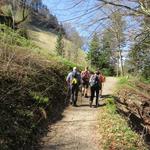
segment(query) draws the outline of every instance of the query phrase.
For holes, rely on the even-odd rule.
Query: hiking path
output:
[[[42,138],[42,144],[43,142],[42,150],[99,150],[101,149],[100,142],[102,137],[101,136],[98,130],[99,128],[99,123],[97,118],[99,113],[99,109],[101,109],[101,107],[95,108],[90,108],[89,105],[89,98],[81,98],[81,93],[79,93],[78,107],[74,107],[70,106],[63,112],[63,116],[62,120],[59,121],[54,124],[50,125],[49,126],[48,132],[49,131],[46,136]],[[113,77],[107,77],[103,89],[103,95],[111,95],[117,82],[117,79]],[[100,104],[104,103],[105,99],[101,98],[99,100],[99,104]],[[93,101],[93,105],[95,105],[95,101]]]

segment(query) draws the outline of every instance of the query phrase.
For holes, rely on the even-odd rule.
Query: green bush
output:
[[[31,41],[20,35],[21,33],[21,28],[19,32],[19,29],[18,32],[16,32],[9,27],[5,25],[1,24],[0,25],[0,35],[1,43],[3,43],[9,45],[14,45],[22,47],[25,47],[33,49],[33,48],[37,48],[37,46],[32,43],[31,42]]]
[[[113,68],[104,68],[100,70],[102,71],[101,72],[106,76],[111,76],[116,75]]]
[[[124,77],[120,77],[118,84],[122,85],[127,84],[129,83],[128,78],[128,76]]]
[[[17,30],[17,33],[21,36],[27,39],[29,39],[28,33],[26,28],[21,28]]]

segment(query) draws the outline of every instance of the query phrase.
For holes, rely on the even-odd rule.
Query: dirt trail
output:
[[[101,136],[98,131],[98,125],[97,118],[100,107],[98,108],[90,108],[89,105],[89,99],[82,98],[82,102],[80,99],[78,103],[79,107],[73,107],[71,106],[66,109],[63,114],[63,119],[54,124],[50,126],[49,127],[49,132],[46,134],[48,135],[41,140],[44,144],[42,148],[42,150],[99,150],[101,149],[99,144],[100,142]],[[117,80],[116,79],[112,77],[108,77],[106,80],[103,91],[103,94],[107,95],[112,93],[113,90]],[[99,103],[101,103],[101,100],[99,100]],[[95,100],[93,104],[95,105]]]

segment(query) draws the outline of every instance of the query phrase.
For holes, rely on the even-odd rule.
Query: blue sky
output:
[[[46,4],[50,10],[52,14],[56,15],[58,19],[59,22],[64,24],[65,23],[69,22],[70,23],[76,28],[80,35],[84,37],[88,37],[88,38],[92,36],[93,32],[96,29],[98,29],[98,31],[102,31],[105,28],[110,25],[108,21],[107,20],[103,21],[101,21],[98,23],[93,24],[92,22],[96,22],[100,18],[106,17],[109,14],[111,14],[111,12],[109,8],[103,8],[99,9],[97,4],[97,0],[84,0],[84,2],[79,4],[80,5],[75,5],[75,3],[77,3],[81,1],[82,0],[43,0],[44,4]],[[126,33],[127,37],[131,35],[130,34],[132,31],[133,33],[136,32],[137,28],[139,27],[137,21],[130,17],[128,17],[126,18],[127,26]],[[125,48],[126,50],[129,49],[131,42],[131,40],[128,40]],[[127,4],[131,7],[136,7],[135,3],[131,2],[130,2]],[[127,5],[126,0],[122,0],[122,2],[123,2]],[[83,15],[86,14],[88,15]],[[81,16],[83,17],[78,17]]]
[[[97,0],[84,0],[84,2],[77,4],[82,0],[43,0],[44,4],[46,4],[52,13],[57,16],[59,22],[64,23],[68,22],[75,26],[80,33],[82,35],[88,35],[99,25],[99,28],[100,30],[108,26],[109,25],[108,22],[104,21],[100,21],[99,23],[93,24],[92,22],[96,21],[100,18],[106,17],[108,14],[112,14],[110,10],[105,8],[100,8],[99,10]],[[136,22],[129,20],[132,18],[127,18],[128,26],[133,26]],[[128,2],[128,4],[130,7],[134,7],[136,6],[135,3]],[[127,6],[126,1],[127,0],[122,0],[122,2],[124,1]],[[92,27],[87,25],[91,25],[92,23]],[[83,17],[78,17],[81,16]],[[133,29],[135,28],[134,26]],[[100,25],[98,24],[100,23]],[[129,27],[131,28],[133,27]],[[85,14],[87,15],[84,15]]]
[[[64,23],[70,22],[68,23],[70,23],[79,31],[80,35],[84,36],[88,36],[90,33],[90,29],[88,28],[87,30],[86,26],[89,21],[93,18],[94,12],[89,15],[84,15],[86,16],[82,15],[85,14],[89,9],[93,7],[93,10],[95,5],[95,0],[87,0],[90,2],[86,2],[86,1],[75,6],[74,0],[43,0],[43,1],[48,7],[53,14],[57,16],[59,22]],[[76,2],[79,2],[81,0],[76,0]],[[81,16],[83,17],[78,17]]]

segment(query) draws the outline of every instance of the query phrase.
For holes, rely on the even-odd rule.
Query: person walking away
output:
[[[78,97],[79,87],[81,83],[81,76],[79,72],[78,73],[76,66],[75,68],[74,66],[73,71],[71,71],[68,75],[66,79],[68,86],[68,87],[70,90],[71,98],[71,102],[73,106],[77,106],[77,101]]]
[[[82,93],[85,98],[88,98],[88,91],[89,85],[90,73],[87,66],[86,68],[85,66],[85,70],[81,72],[82,84]]]
[[[100,84],[100,97],[102,97],[102,94],[104,83],[106,79],[104,75],[100,72],[99,76]]]
[[[94,73],[92,73],[92,74],[89,81],[90,85],[91,96],[90,97],[90,107],[92,107],[93,100],[96,93],[96,106],[94,107],[98,107],[98,102],[99,94],[100,84],[99,77],[99,73],[97,70],[94,75]]]

